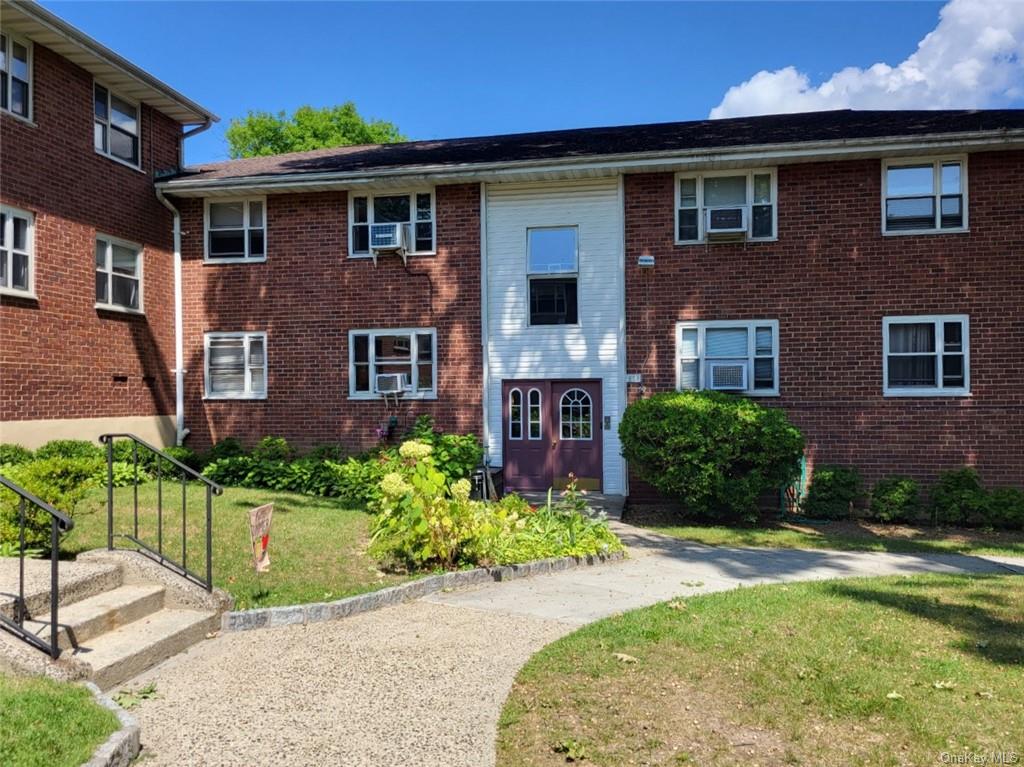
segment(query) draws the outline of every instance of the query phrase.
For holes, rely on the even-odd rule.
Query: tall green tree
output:
[[[234,159],[359,144],[393,143],[408,140],[392,122],[381,120],[367,120],[360,115],[354,103],[350,101],[340,105],[320,108],[301,106],[289,117],[283,110],[276,114],[260,111],[250,111],[245,118],[233,118],[225,133],[229,146],[230,157]]]

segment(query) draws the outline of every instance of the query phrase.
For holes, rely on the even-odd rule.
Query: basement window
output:
[[[140,108],[138,103],[119,96],[100,84],[94,84],[94,148],[99,153],[136,168],[140,166]]]
[[[963,396],[969,394],[969,319],[967,315],[888,317],[883,319],[883,393],[887,396]]]
[[[407,193],[349,195],[349,254],[353,257],[370,256],[370,229],[373,224],[397,223],[407,225],[408,240],[407,251],[411,254],[432,254],[436,251],[435,234],[435,203],[433,190],[423,190]]]
[[[32,64],[31,59],[31,44],[22,42],[7,34],[0,34],[0,109],[26,119],[30,119],[30,101]]]
[[[205,234],[205,261],[223,263],[262,261],[266,260],[266,200],[262,198],[206,201],[204,222]]]
[[[355,330],[349,333],[349,393],[351,398],[377,398],[382,396],[381,391],[394,391],[392,384],[397,383],[397,393],[406,398],[435,398],[437,393],[436,350],[436,330],[432,328]]]
[[[527,266],[529,289],[529,325],[534,326],[557,325],[575,325],[579,323],[577,286],[578,282],[578,228],[574,227],[559,227],[531,228],[527,230]]]
[[[967,231],[966,157],[928,160],[887,161],[883,165],[883,233],[888,234],[916,234]]]
[[[142,277],[143,271],[141,246],[111,237],[101,235],[97,237],[95,249],[95,286],[96,308],[120,311],[143,312]]]
[[[205,357],[205,396],[209,399],[265,399],[267,395],[267,334],[263,332],[212,332],[206,334],[204,339]]]

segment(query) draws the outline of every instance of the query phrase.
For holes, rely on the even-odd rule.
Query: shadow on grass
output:
[[[923,581],[909,581],[900,584],[894,592],[891,584],[875,587],[869,581],[825,583],[823,587],[834,595],[895,609],[961,632],[966,638],[953,644],[957,649],[980,656],[993,663],[1003,665],[1024,666],[1024,615],[1018,607],[1016,613],[1009,599],[993,594],[981,599],[978,591],[964,595],[974,603],[958,602],[944,590],[949,589],[954,593],[963,586],[963,578],[936,576]],[[979,583],[998,581],[998,576],[974,575],[971,579]],[[992,604],[1006,608],[999,611],[993,609]]]

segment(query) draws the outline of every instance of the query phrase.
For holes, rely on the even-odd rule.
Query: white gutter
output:
[[[488,279],[487,246],[487,211],[486,182],[481,182],[479,186],[480,200],[480,240],[481,266],[480,270],[481,310],[482,393],[482,439],[484,451],[484,466],[489,468],[490,458],[488,449],[489,443],[489,370],[488,337],[489,328],[488,315]]]
[[[185,427],[184,410],[184,377],[185,371],[183,361],[183,303],[181,241],[181,219],[179,210],[166,198],[161,190],[157,187],[156,194],[159,201],[173,213],[173,251],[175,362],[174,370],[175,378],[175,408],[176,444],[181,445],[189,432]]]
[[[411,181],[450,181],[492,179],[497,180],[522,173],[543,174],[561,174],[567,171],[606,171],[610,176],[616,172],[654,170],[668,166],[680,169],[711,166],[726,163],[738,164],[811,161],[868,154],[897,156],[902,153],[952,152],[989,147],[1024,147],[1024,130],[1008,130],[946,134],[930,134],[904,139],[889,137],[882,138],[799,143],[647,152],[595,157],[444,165],[439,164],[345,172],[311,173],[294,173],[276,176],[257,175],[222,179],[177,179],[160,183],[160,187],[169,193],[184,195],[219,191],[260,190],[301,191],[306,188],[336,185],[340,188],[392,179]]]

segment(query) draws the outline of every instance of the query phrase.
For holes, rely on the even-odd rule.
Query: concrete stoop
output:
[[[61,562],[61,574],[58,642],[62,652],[56,662],[9,633],[0,629],[0,664],[15,672],[42,674],[66,680],[87,679],[106,691],[194,645],[220,628],[221,613],[231,608],[230,598],[220,590],[210,594],[136,552],[95,551],[81,555],[75,562]],[[42,637],[49,638],[49,590],[43,579],[27,579],[26,602],[32,615],[40,620],[26,621],[25,626]],[[8,577],[0,580],[0,611],[9,612],[12,606]],[[50,563],[32,561],[33,569]]]

